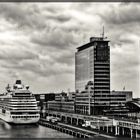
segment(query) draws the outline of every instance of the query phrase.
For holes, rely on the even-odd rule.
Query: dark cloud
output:
[[[61,64],[74,65],[75,51],[65,50],[67,51],[63,51],[57,55],[53,54],[50,55],[50,56],[53,60],[55,62],[59,62]]]
[[[6,63],[1,64],[2,67],[8,70],[9,69],[14,70],[12,71],[17,71],[21,73],[25,71],[28,71],[34,73],[34,74],[39,76],[44,77],[44,76],[49,78],[50,76],[61,75],[59,74],[69,73],[73,73],[73,69],[67,64],[57,62],[50,63],[49,60],[46,62],[45,62],[46,60],[33,59],[29,60],[31,59],[26,59],[21,60],[10,60],[6,61]]]
[[[31,41],[34,43],[38,43],[36,44],[42,45],[48,47],[54,47],[58,49],[62,49],[67,48],[68,50],[68,47],[75,45],[76,42],[75,41],[74,34],[71,32],[66,32],[63,30],[59,28],[56,28],[49,31],[50,32],[45,32],[37,33],[36,35],[32,36]]]
[[[134,40],[126,38],[121,38],[119,41],[123,44],[133,44],[134,42]]]
[[[48,6],[44,7],[44,10],[51,13],[52,14],[57,14],[60,9],[58,8],[60,7],[57,7],[53,8],[49,6],[47,7]]]
[[[19,48],[18,50],[18,48],[15,50],[10,50],[10,49],[6,51],[4,50],[0,52],[0,59],[3,60],[10,60],[8,61],[15,60],[20,61],[26,59],[34,59],[38,58],[38,55],[33,53],[29,51],[24,50],[24,51]]]
[[[71,20],[71,16],[63,14],[58,14],[54,15],[50,15],[46,16],[47,20],[55,20],[53,21],[58,22],[62,23],[67,22]]]
[[[13,4],[12,3],[8,4],[1,4],[0,7],[0,13],[1,13],[0,15],[8,21],[12,23],[13,24],[17,24],[15,25],[19,28],[24,28],[22,29],[28,28],[28,29],[30,28],[41,29],[45,27],[46,25],[38,12],[36,7],[33,5],[32,4],[32,8],[31,8],[26,5],[27,6],[17,4]]]
[[[65,55],[64,53],[64,55],[58,58],[56,58],[56,62],[57,61],[63,64],[73,65],[74,63],[74,59],[75,55],[73,54],[69,55]],[[65,58],[65,59],[64,60],[64,58]]]
[[[114,6],[109,8],[106,12],[104,15],[104,13],[100,13],[99,16],[101,16],[101,18],[109,24],[117,24],[115,25],[124,24],[128,24],[140,21],[140,15],[139,17],[140,11],[140,6],[136,4],[122,5],[120,4],[119,6],[115,8]]]

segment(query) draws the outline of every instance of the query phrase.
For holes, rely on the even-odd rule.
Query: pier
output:
[[[40,124],[47,127],[58,130],[59,131],[73,136],[79,138],[92,138],[98,136],[109,138],[115,138],[115,137],[103,134],[99,134],[99,132],[92,131],[90,130],[86,130],[83,128],[81,128],[74,126],[69,125],[62,123],[53,124],[46,121],[46,119],[40,119],[39,124]]]
[[[122,119],[100,116],[93,116],[85,115],[70,113],[54,111],[47,110],[43,116],[45,118],[40,120],[40,124],[55,128],[55,127],[59,127],[64,130],[60,130],[63,131],[69,134],[80,137],[92,137],[98,135],[108,138],[109,137],[121,137],[136,138],[140,138],[140,134],[139,136],[140,130],[140,124],[136,122],[131,121],[128,119],[123,120],[123,117]],[[60,119],[62,123],[59,123],[56,125],[49,124],[49,123],[45,121],[46,114],[48,116],[52,116],[60,118]],[[93,125],[97,128],[95,129],[86,127],[86,128],[81,125],[86,121],[92,121]],[[75,130],[73,131],[77,134],[73,134],[72,130]],[[85,134],[87,135],[82,135]],[[99,133],[100,131],[100,135]]]

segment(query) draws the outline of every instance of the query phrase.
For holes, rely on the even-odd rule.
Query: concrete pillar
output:
[[[120,135],[120,127],[118,127],[118,135]]]
[[[99,125],[98,129],[100,132],[100,128],[101,128]]]
[[[133,131],[134,130],[130,129],[130,137],[133,138]]]
[[[108,125],[107,127],[107,134],[108,132]]]
[[[122,135],[124,136],[125,135],[124,132],[125,132],[123,126],[122,129]]]
[[[77,119],[76,124],[78,127],[78,118],[77,117],[76,121]]]
[[[115,135],[118,135],[118,129],[116,125],[115,128]]]
[[[113,126],[110,127],[110,131],[112,134],[113,130]]]
[[[137,129],[136,131],[135,138],[137,138]]]

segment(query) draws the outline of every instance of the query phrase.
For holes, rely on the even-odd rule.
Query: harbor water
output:
[[[73,138],[73,136],[68,135],[64,133],[58,132],[60,131],[55,130],[39,125],[34,124],[30,125],[17,125],[9,124],[2,120],[0,120],[0,138]]]

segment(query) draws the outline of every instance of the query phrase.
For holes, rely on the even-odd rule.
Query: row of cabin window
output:
[[[37,118],[39,116],[12,116],[12,118]]]

